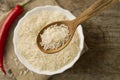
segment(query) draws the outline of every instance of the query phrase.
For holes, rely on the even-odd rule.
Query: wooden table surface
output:
[[[17,23],[17,22],[19,19],[13,24],[11,29],[9,33],[9,37],[8,37],[6,46],[4,62],[7,70],[9,74],[10,75],[6,76],[10,78],[5,80],[120,80],[120,3],[117,3],[104,11],[100,13],[96,16],[90,19],[82,24],[84,32],[85,40],[85,41],[87,44],[89,49],[75,64],[72,68],[60,74],[59,74],[52,76],[39,75],[31,72],[28,70],[19,62],[14,53],[13,45],[12,41],[14,28]],[[25,5],[25,10],[27,11],[33,9],[34,7],[46,5],[58,5],[64,8],[69,10],[76,16],[78,15],[95,1],[97,0],[33,0],[33,1],[26,6]],[[1,23],[3,19],[13,6],[14,6],[18,3],[23,3],[27,0],[1,0],[0,3],[0,23]],[[0,78],[0,80],[7,78],[5,77],[4,77],[1,73]],[[15,67],[19,65],[19,68]],[[19,17],[20,19],[23,15]]]

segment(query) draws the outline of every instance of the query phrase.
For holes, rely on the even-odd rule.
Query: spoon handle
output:
[[[94,3],[82,13],[74,20],[73,25],[74,23],[74,28],[77,28],[77,26],[88,19],[93,16],[100,11],[109,6],[116,2],[120,1],[118,0],[98,0]]]

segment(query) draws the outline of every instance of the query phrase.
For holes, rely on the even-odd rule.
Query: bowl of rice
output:
[[[15,53],[18,58],[23,65],[29,69],[29,70],[39,74],[50,75],[52,75],[64,72],[66,70],[72,67],[74,64],[79,58],[83,49],[84,41],[83,31],[81,26],[80,24],[76,31],[74,35],[72,40],[71,41],[68,45],[67,47],[66,47],[62,50],[56,53],[52,54],[47,54],[41,51],[38,47],[36,41],[37,36],[40,30],[46,26],[48,24],[57,21],[66,20],[70,20],[75,19],[75,16],[69,11],[58,6],[52,6],[49,5],[45,6],[37,7],[27,12],[19,21],[14,31],[13,42]],[[61,34],[57,37],[61,36],[65,36],[62,34]],[[57,39],[56,37],[55,39]]]

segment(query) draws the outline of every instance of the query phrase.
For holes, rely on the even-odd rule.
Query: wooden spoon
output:
[[[87,20],[100,11],[107,7],[116,2],[118,2],[118,0],[98,0],[94,3],[87,9],[82,13],[75,19],[74,20],[62,21],[54,22],[50,24],[49,24],[42,29],[39,33],[36,40],[38,46],[40,50],[46,53],[55,53],[65,48],[70,42],[71,41],[76,29],[78,26],[78,25]],[[70,35],[68,40],[65,42],[65,44],[56,49],[50,49],[46,50],[43,48],[44,47],[40,45],[41,40],[40,33],[41,35],[44,31],[46,29],[52,25],[56,25],[55,24],[59,25],[62,24],[66,24],[64,25],[68,26],[69,31]]]

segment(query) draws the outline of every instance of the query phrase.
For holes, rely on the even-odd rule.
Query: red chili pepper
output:
[[[17,17],[21,14],[22,14],[23,10],[24,11],[23,7],[29,2],[32,0],[29,1],[23,5],[22,6],[18,5],[15,6],[11,12],[7,15],[0,28],[0,66],[1,70],[5,73],[3,74],[6,74],[6,72],[3,66],[3,57],[4,53],[5,43],[7,38],[8,32],[11,26]]]

